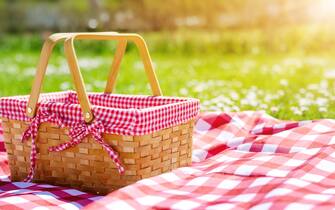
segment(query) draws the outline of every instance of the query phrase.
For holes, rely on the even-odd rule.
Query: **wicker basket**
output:
[[[199,101],[195,99],[184,98],[162,97],[158,82],[154,73],[149,55],[144,42],[138,35],[132,34],[102,33],[53,34],[44,44],[34,83],[30,97],[24,96],[2,98],[0,102],[5,144],[8,155],[12,181],[21,181],[28,176],[30,181],[73,187],[81,190],[100,194],[104,194],[135,182],[141,179],[157,175],[191,163],[192,145],[193,120],[199,112]],[[74,38],[81,39],[113,39],[119,41],[105,93],[86,93],[81,76],[73,47]],[[124,52],[127,40],[134,41],[138,47],[153,91],[154,96],[131,96],[111,94],[118,71],[119,64]],[[48,60],[54,44],[58,41],[65,39],[65,50],[76,89],[76,93],[72,91],[40,95],[40,88],[45,73]],[[69,146],[58,150],[49,149],[65,144]],[[32,141],[21,141],[23,137],[27,137]],[[111,153],[115,155],[119,162],[115,161]],[[78,129],[79,135],[73,135]]]

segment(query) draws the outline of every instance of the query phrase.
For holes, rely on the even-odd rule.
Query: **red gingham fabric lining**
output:
[[[93,93],[89,93],[89,99],[92,105],[92,110],[95,118],[103,123],[106,129],[106,133],[110,133],[122,135],[145,135],[159,130],[186,122],[198,115],[200,107],[199,100],[188,98],[160,97],[148,96],[132,96],[115,94]],[[40,98],[39,107],[46,107],[50,113],[54,114],[60,118],[65,126],[71,127],[84,121],[76,93],[72,91],[53,93],[41,94]],[[17,96],[13,97],[0,98],[0,116],[16,120],[27,121],[32,121],[25,114],[28,96]],[[50,121],[56,123],[55,119]]]
[[[296,122],[292,121],[279,121],[262,112],[242,112],[240,113],[208,113],[202,114],[196,123],[194,134],[194,141],[193,164],[189,167],[184,167],[158,176],[143,180],[114,192],[102,198],[95,198],[91,195],[84,194],[92,199],[81,199],[74,195],[69,200],[62,200],[65,194],[55,194],[47,189],[33,193],[35,189],[42,185],[34,185],[26,191],[24,186],[8,182],[0,183],[0,209],[31,209],[37,206],[44,206],[49,209],[68,209],[63,206],[67,202],[74,203],[78,200],[90,202],[77,207],[87,209],[137,209],[246,209],[335,209],[335,120],[321,120]],[[8,175],[8,166],[4,163],[0,165],[3,171],[4,175]],[[0,156],[0,161],[5,162],[6,158]],[[48,196],[41,196],[44,192]]]

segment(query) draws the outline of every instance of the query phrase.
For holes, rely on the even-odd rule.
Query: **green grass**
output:
[[[184,35],[190,39],[184,38],[179,34],[172,34],[170,40],[166,33],[143,34],[148,42],[151,54],[164,95],[195,97],[201,99],[202,111],[220,111],[263,110],[278,118],[299,120],[304,119],[335,118],[335,103],[334,80],[330,74],[335,73],[335,62],[333,53],[319,50],[312,53],[305,49],[295,51],[291,50],[284,52],[269,49],[265,44],[259,44],[264,38],[254,37],[248,41],[248,47],[239,51],[221,47],[213,36],[221,37],[213,34],[207,36],[203,33],[192,36]],[[35,37],[15,37],[10,39],[11,44],[0,47],[0,96],[29,94],[36,64],[38,60],[41,43],[40,39]],[[112,57],[112,52],[114,45],[93,45],[86,43],[83,47],[79,47],[78,54],[87,89],[91,91],[103,91]],[[122,63],[117,85],[116,92],[130,94],[151,94],[139,57],[133,47],[130,46]],[[61,48],[57,48],[55,53],[52,57],[44,84],[44,91],[49,92],[61,90],[72,89],[71,78]],[[238,41],[243,34],[242,32],[235,40],[232,32],[230,38],[237,46],[242,46]],[[252,46],[262,50],[250,51]],[[205,36],[208,40],[200,42]],[[257,43],[251,44],[253,39]]]

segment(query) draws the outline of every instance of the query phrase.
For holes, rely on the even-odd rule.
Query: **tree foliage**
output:
[[[0,3],[0,31],[14,32],[39,31],[51,30],[56,31],[110,30],[123,30],[127,31],[142,30],[172,30],[180,28],[203,28],[207,29],[231,27],[253,27],[300,23],[308,20],[307,12],[311,4],[317,2],[312,0],[233,0],[164,0],[78,0],[74,1],[64,0],[2,0]]]

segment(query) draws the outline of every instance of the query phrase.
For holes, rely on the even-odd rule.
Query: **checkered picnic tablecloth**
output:
[[[270,209],[335,209],[335,120],[322,120],[297,122],[276,120],[262,112],[243,112],[239,113],[203,113],[196,123],[194,143],[193,163],[192,167],[186,167],[148,179],[143,180],[114,192],[104,197],[94,196],[71,189],[26,183],[14,183],[2,181],[0,185],[0,209],[31,209],[41,205],[40,209],[74,209],[83,207],[87,209],[147,209],[151,208],[162,209]],[[6,179],[8,168],[5,155],[2,153],[0,161],[2,179]]]

